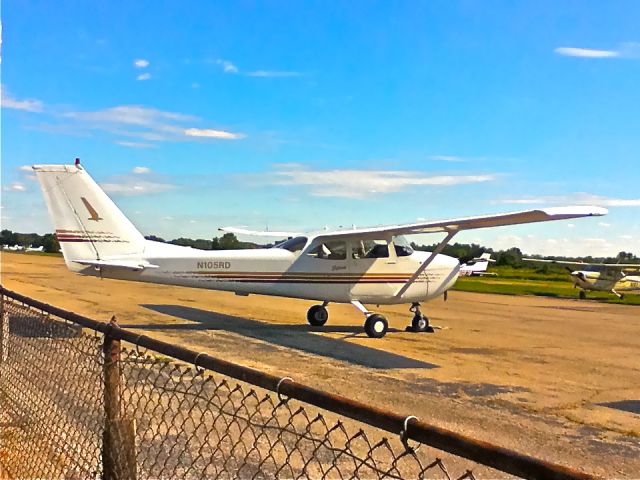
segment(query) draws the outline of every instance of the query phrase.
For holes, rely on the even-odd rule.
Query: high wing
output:
[[[300,232],[274,231],[258,231],[250,230],[238,227],[223,227],[218,230],[228,233],[239,234],[253,236],[270,237],[283,238],[294,237],[299,236],[304,234]]]
[[[617,263],[613,264],[601,263],[593,263],[583,262],[567,261],[544,259],[522,258],[523,261],[528,261],[532,262],[554,264],[570,266],[585,267],[605,267],[608,269],[615,269],[619,270],[632,269],[640,269],[640,264],[623,264]]]
[[[574,207],[556,207],[474,217],[428,222],[345,230],[330,231],[317,233],[317,237],[323,238],[328,237],[361,237],[406,235],[445,232],[451,235],[459,231],[484,228],[558,220],[563,220],[582,217],[601,216],[608,213],[605,208],[589,206],[576,206]]]

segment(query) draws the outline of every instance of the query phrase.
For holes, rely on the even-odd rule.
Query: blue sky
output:
[[[498,248],[518,246],[530,254],[615,255],[620,249],[640,254],[640,36],[637,25],[639,2],[435,2],[78,2],[15,1],[2,4],[2,227],[20,231],[52,231],[39,189],[25,166],[40,163],[71,163],[76,156],[145,234],[211,238],[219,226],[230,225],[289,230],[409,222],[558,205],[593,204],[609,207],[609,217],[469,232],[458,238]]]

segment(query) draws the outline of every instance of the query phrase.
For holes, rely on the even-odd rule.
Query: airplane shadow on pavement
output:
[[[334,326],[314,327],[307,325],[288,325],[263,322],[180,305],[142,304],[142,306],[156,312],[190,321],[193,323],[171,324],[141,324],[121,326],[129,328],[152,330],[217,330],[226,331],[272,344],[377,369],[399,369],[416,368],[427,369],[438,368],[439,365],[421,361],[389,352],[348,342],[341,339],[329,338],[315,333],[332,332],[357,334],[362,333],[362,327],[350,326]],[[389,333],[398,332],[398,329],[389,329]]]

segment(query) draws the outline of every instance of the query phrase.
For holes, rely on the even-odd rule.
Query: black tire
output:
[[[579,298],[582,300],[585,300],[587,298],[586,293],[584,290],[580,290],[579,294]]]
[[[328,310],[322,305],[314,305],[308,310],[307,315],[307,320],[310,325],[318,327],[323,326],[327,322],[328,318]]]
[[[367,335],[371,338],[380,338],[384,337],[388,330],[388,324],[387,320],[383,315],[377,314],[373,314],[368,316],[365,322],[364,328]]]
[[[429,327],[429,321],[427,317],[423,315],[415,315],[412,320],[412,330],[416,332],[426,332]]]
[[[621,294],[619,298],[620,300],[624,300],[625,296],[624,294]]]

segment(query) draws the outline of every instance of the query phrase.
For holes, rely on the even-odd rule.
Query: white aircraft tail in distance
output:
[[[420,311],[420,303],[443,294],[455,283],[460,267],[458,260],[439,253],[458,232],[473,229],[605,215],[607,210],[596,207],[567,207],[533,210],[475,217],[357,229],[306,233],[290,232],[291,238],[271,248],[222,251],[207,251],[146,240],[77,161],[76,165],[41,165],[33,167],[43,193],[67,267],[76,272],[108,278],[228,291],[241,295],[256,294],[288,297],[320,301],[307,311],[307,320],[313,326],[323,326],[328,320],[327,306],[331,303],[352,303],[365,316],[365,331],[369,337],[383,337],[389,328],[386,317],[368,310],[363,304],[411,304],[412,317],[411,328],[416,331],[430,330],[429,319]],[[445,237],[432,252],[415,252],[402,236],[443,232]],[[270,232],[258,232],[263,236]]]
[[[497,273],[493,272],[488,272],[487,270],[490,263],[495,263],[495,260],[491,259],[491,253],[485,252],[481,256],[468,261],[461,265],[459,272],[459,276],[497,276]]]
[[[625,293],[633,293],[640,294],[640,264],[626,264],[616,263],[612,264],[600,263],[592,263],[568,261],[527,258],[521,260],[538,263],[555,264],[563,266],[567,269],[575,287],[579,289],[579,299],[587,299],[587,291],[595,291],[610,292],[622,300]]]

